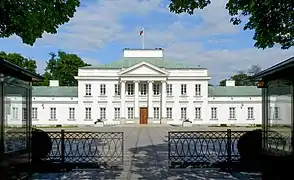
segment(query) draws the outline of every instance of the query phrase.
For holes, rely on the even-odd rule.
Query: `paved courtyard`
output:
[[[87,179],[120,179],[124,180],[147,179],[153,180],[160,179],[180,180],[191,179],[212,179],[216,180],[231,179],[261,179],[253,175],[238,173],[229,174],[229,173],[220,172],[216,170],[209,169],[195,170],[182,169],[178,170],[174,169],[168,169],[167,165],[168,163],[168,155],[167,132],[171,130],[187,130],[181,127],[163,126],[158,127],[154,126],[135,126],[131,127],[122,127],[92,128],[85,128],[82,130],[103,131],[109,132],[112,131],[124,131],[124,166],[123,170],[119,171],[99,170],[95,169],[89,170],[75,170],[68,173],[56,174],[58,173],[42,175],[38,177],[36,175],[33,179]],[[192,127],[187,129],[189,130],[224,130],[226,129],[198,127]],[[238,130],[250,130],[250,128],[238,128]],[[66,129],[66,131],[76,130],[78,129]],[[45,129],[51,131],[53,129]],[[55,132],[58,129],[54,128]]]

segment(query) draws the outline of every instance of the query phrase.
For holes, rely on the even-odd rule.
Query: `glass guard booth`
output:
[[[262,114],[263,120],[262,124],[263,132],[263,147],[264,151],[271,154],[282,155],[291,155],[293,152],[293,117],[294,103],[293,99],[294,95],[293,93],[294,75],[294,57],[292,57],[251,77],[258,81],[258,87],[262,89]]]
[[[32,123],[31,119],[32,89],[32,82],[39,81],[43,79],[42,77],[36,74],[32,73],[13,64],[1,58],[0,59],[0,169],[4,169],[13,167],[20,163],[26,164],[30,162],[30,155],[31,123]]]

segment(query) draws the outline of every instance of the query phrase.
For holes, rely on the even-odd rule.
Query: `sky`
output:
[[[8,38],[0,39],[0,50],[10,53],[14,52],[19,53],[26,57],[31,58],[37,61],[38,72],[42,73],[49,58],[49,53],[62,50],[68,53],[75,53],[88,63],[93,64],[104,64],[119,60],[123,57],[122,50],[125,48],[142,48],[142,42],[139,33],[140,29],[144,26],[145,40],[145,48],[163,48],[165,53],[165,59],[191,64],[192,63],[208,69],[209,74],[212,78],[211,83],[216,85],[221,80],[229,77],[241,70],[246,70],[252,65],[260,65],[262,69],[267,68],[294,55],[294,48],[286,50],[281,50],[279,46],[269,49],[264,50],[255,48],[253,38],[254,31],[243,31],[244,24],[237,26],[230,24],[230,16],[225,8],[226,0],[215,0],[206,8],[202,10],[196,10],[194,15],[181,14],[179,15],[169,12],[168,6],[170,2],[169,0],[82,0],[81,4],[74,16],[70,21],[59,28],[57,34],[44,34],[42,38],[37,40],[33,46],[25,45],[19,37],[15,36]]]

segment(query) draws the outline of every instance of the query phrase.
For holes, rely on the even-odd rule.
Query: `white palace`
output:
[[[98,118],[103,121],[104,125],[125,124],[182,124],[183,120],[188,119],[193,124],[216,125],[254,125],[261,124],[261,90],[254,86],[235,86],[234,81],[227,81],[225,87],[217,86],[208,86],[208,82],[211,78],[209,75],[208,70],[197,65],[187,65],[174,62],[164,58],[164,51],[160,48],[154,49],[124,49],[122,60],[107,64],[84,67],[79,69],[76,78],[78,82],[78,87],[71,87],[59,86],[59,82],[54,80],[50,81],[50,86],[33,87],[32,96],[33,96],[32,109],[32,115],[33,125],[45,126],[58,125],[66,126],[71,125],[94,125]],[[6,121],[10,126],[21,124],[22,120],[26,119],[27,115],[23,113],[23,105],[20,97],[12,96],[8,94],[5,98],[6,104]],[[271,100],[272,110],[270,114],[272,121],[277,121],[279,124],[289,117],[283,117],[283,111],[289,111],[288,106],[283,103],[275,103]]]

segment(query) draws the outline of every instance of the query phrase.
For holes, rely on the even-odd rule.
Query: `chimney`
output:
[[[59,80],[50,80],[49,82],[49,86],[59,86]]]
[[[226,86],[235,86],[235,81],[231,79],[227,80],[226,81]]]

